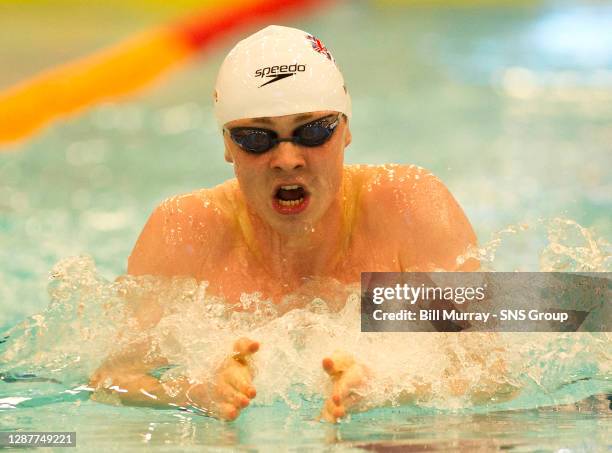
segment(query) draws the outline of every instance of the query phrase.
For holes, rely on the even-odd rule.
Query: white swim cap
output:
[[[318,39],[306,32],[293,28],[273,25],[265,28],[239,42],[229,53],[222,64],[217,78],[214,96],[215,115],[220,128],[229,121],[246,118],[278,116],[324,110],[339,111],[351,117],[351,101],[341,73],[328,49]]]

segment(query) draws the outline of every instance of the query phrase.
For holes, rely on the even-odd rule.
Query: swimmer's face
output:
[[[346,117],[332,111],[320,111],[308,113],[273,117],[236,120],[226,124],[224,129],[225,159],[234,165],[234,170],[242,193],[248,204],[262,219],[276,230],[286,232],[296,232],[296,228],[313,226],[332,207],[333,203],[339,199],[342,181],[344,150],[350,143],[351,136]],[[305,146],[289,142],[280,142],[268,151],[257,154],[247,152],[231,138],[230,131],[239,132],[247,134],[253,132],[247,128],[263,129],[275,132],[277,137],[281,139],[294,137],[294,131],[298,136],[310,138],[322,133],[322,129],[333,130],[330,137],[319,146]],[[252,137],[256,144],[259,137]]]

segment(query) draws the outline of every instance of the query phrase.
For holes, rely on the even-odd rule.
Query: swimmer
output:
[[[350,128],[351,102],[342,74],[329,50],[315,37],[301,30],[271,25],[238,43],[228,54],[220,69],[214,93],[215,114],[224,142],[224,159],[233,166],[236,178],[219,185],[170,198],[155,209],[144,228],[127,262],[130,275],[187,276],[211,282],[207,291],[235,303],[242,293],[260,292],[263,297],[279,303],[284,296],[301,291],[314,278],[330,278],[345,284],[360,282],[360,272],[434,271],[473,271],[479,267],[474,258],[461,263],[456,259],[477,243],[475,235],[463,211],[443,183],[431,173],[414,165],[345,166],[344,154],[352,139]],[[146,373],[148,369],[168,363],[133,364],[133,359],[113,357],[91,378],[94,386],[112,383],[129,391],[116,394],[122,401],[135,404],[169,403],[209,408],[211,415],[233,421],[256,394],[250,360],[261,345],[249,338],[236,339],[233,354],[218,368],[215,391],[187,382],[177,382],[174,394]],[[322,359],[322,367],[334,384],[320,416],[332,422],[349,413],[356,402],[354,396],[367,379],[369,371],[350,353],[335,353]],[[157,322],[150,309],[143,324]]]

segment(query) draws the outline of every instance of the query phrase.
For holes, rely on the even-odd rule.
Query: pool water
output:
[[[239,422],[223,423],[207,418],[166,411],[138,408],[101,407],[89,401],[57,403],[45,406],[8,411],[3,414],[3,428],[18,426],[39,429],[77,430],[77,445],[107,451],[138,451],[153,448],[162,451],[202,451],[203,446],[216,446],[218,450],[234,448],[239,445],[244,449],[261,449],[265,451],[277,451],[290,448],[305,451],[456,451],[557,451],[565,448],[571,451],[603,451],[610,438],[610,417],[601,414],[607,408],[597,407],[598,402],[587,400],[580,409],[576,407],[565,407],[561,410],[542,409],[517,412],[496,412],[483,415],[427,414],[411,413],[397,409],[378,410],[352,417],[350,421],[337,425],[322,424],[312,420],[310,412],[289,410],[279,403],[245,412]]]
[[[102,105],[51,127],[0,158],[0,327],[11,335],[0,347],[0,371],[13,370],[14,379],[0,383],[0,430],[76,430],[79,448],[122,451],[153,446],[170,451],[215,447],[332,449],[390,451],[410,446],[411,450],[550,450],[595,451],[609,448],[612,437],[611,413],[606,395],[612,393],[609,333],[524,338],[508,335],[510,363],[518,364],[511,377],[520,380],[522,370],[533,382],[520,381],[524,392],[517,400],[474,407],[443,397],[435,404],[377,409],[358,414],[337,426],[315,422],[322,396],[314,391],[324,378],[314,365],[329,346],[319,342],[307,356],[314,369],[299,369],[296,349],[280,341],[261,354],[273,365],[259,375],[268,380],[255,404],[237,422],[224,423],[186,412],[110,406],[89,401],[89,392],[80,388],[116,332],[106,306],[119,308],[111,281],[125,272],[125,259],[150,212],[164,197],[220,183],[233,175],[222,157],[222,142],[213,120],[210,97],[216,71],[227,48],[219,48],[166,78],[156,87],[121,103]],[[609,271],[612,197],[612,30],[612,5],[575,3],[455,8],[383,6],[383,2],[337,2],[318,14],[290,23],[316,34],[329,46],[343,71],[353,99],[352,143],[346,154],[347,163],[411,163],[430,169],[444,181],[466,211],[483,246],[484,267],[498,271],[529,270]],[[63,62],[62,40],[76,55],[124,36],[130,27],[122,20],[101,35],[84,39],[76,46],[69,32],[54,37],[58,45],[43,51],[49,61]],[[346,328],[356,318],[336,319],[305,310],[302,320],[317,320],[319,329],[345,327],[344,346],[361,347],[364,356],[380,354],[379,346]],[[28,54],[35,54],[46,38],[37,21],[70,18],[69,7],[43,12],[32,10],[19,23],[32,38]],[[426,341],[399,335],[379,339],[410,367],[411,355],[427,358]],[[293,318],[284,317],[277,323],[252,327],[279,337],[291,329],[313,342],[318,338],[306,323],[297,328]],[[181,344],[192,352],[206,350],[198,341],[198,326],[169,316],[167,326],[182,328]],[[26,76],[33,66],[16,58],[0,79],[6,85]],[[58,261],[64,277],[50,281],[47,276]],[[78,319],[75,306],[87,300],[86,316]],[[0,35],[0,46],[17,46],[9,35]],[[29,370],[58,382],[24,377]],[[382,370],[391,373],[394,363],[387,357]],[[276,364],[282,356],[291,372]],[[91,257],[72,261],[68,257],[85,254]]]

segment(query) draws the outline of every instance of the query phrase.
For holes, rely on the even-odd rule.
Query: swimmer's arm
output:
[[[131,405],[166,406],[170,404],[184,404],[188,382],[179,380],[171,384],[175,394],[171,397],[158,379],[149,374],[150,370],[169,365],[165,359],[159,357],[153,362],[145,364],[142,360],[150,350],[150,341],[130,346],[130,349],[108,357],[90,379],[90,386],[96,388],[94,399],[116,401]],[[190,275],[192,272],[189,261],[182,252],[181,248],[190,243],[186,241],[172,242],[172,236],[186,227],[182,213],[189,212],[190,206],[183,200],[174,200],[170,199],[158,206],[151,215],[142,231],[128,260],[128,274],[137,276],[142,275],[168,276],[179,275]],[[162,317],[163,309],[157,296],[143,291],[130,291],[127,285],[128,293],[124,295],[129,309],[143,332],[155,326]],[[117,280],[125,278],[120,276]]]
[[[165,408],[185,408],[190,409],[202,415],[207,415],[226,420],[234,420],[256,395],[256,391],[252,384],[253,374],[250,357],[259,350],[259,342],[243,337],[235,341],[232,353],[214,370],[212,382],[195,382],[181,375],[162,381],[164,372],[173,368],[165,358],[159,356],[153,359],[146,359],[151,351],[151,344],[148,339],[118,354],[111,356],[94,374],[90,380],[90,384],[95,390],[92,398],[97,401],[110,403]]]
[[[184,406],[188,403],[188,394],[191,384],[184,378],[175,379],[163,385],[155,375],[154,377],[153,371],[168,366],[168,361],[162,357],[146,363],[141,358],[145,357],[150,348],[149,342],[142,342],[121,353],[109,357],[90,379],[89,386],[95,389],[93,399],[102,402],[121,403],[129,405],[169,408],[173,405]]]
[[[161,382],[162,375],[173,367],[168,360],[153,350],[151,340],[148,338],[139,342],[130,344],[121,350],[108,356],[91,377],[89,386],[95,389],[92,399],[105,403],[166,408],[186,405],[190,397],[198,401],[199,405],[209,406],[210,402],[205,387],[192,385],[187,379],[179,375],[166,382]],[[145,291],[134,291],[128,284],[125,295],[126,305],[137,330],[144,333],[158,324],[163,315],[163,308],[158,297]],[[119,277],[119,281],[125,277]]]
[[[221,240],[219,216],[212,203],[207,203],[207,192],[203,191],[168,199],[156,208],[145,225],[128,260],[128,274],[136,276],[144,275],[165,276],[195,276],[204,264],[196,258],[204,256],[213,263],[217,258],[211,245],[214,239]],[[200,388],[195,389],[184,378],[178,378],[167,384],[163,384],[149,372],[168,365],[167,360],[160,357],[151,362],[144,363],[142,358],[147,356],[150,350],[150,341],[130,347],[130,351],[124,351],[108,358],[91,378],[90,385],[99,389],[98,396],[109,394],[127,404],[154,406],[181,405],[186,403],[188,390],[200,401],[209,399]],[[143,332],[155,326],[163,315],[162,302],[157,295],[141,291],[129,291],[125,298],[139,327]],[[109,385],[128,391],[109,390]],[[202,207],[212,205],[208,210]]]

